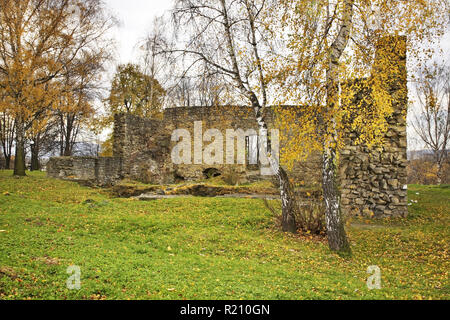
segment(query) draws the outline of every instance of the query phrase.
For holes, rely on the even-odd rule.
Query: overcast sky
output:
[[[144,38],[151,28],[154,17],[162,15],[172,8],[173,4],[173,0],[104,0],[114,15],[119,20],[120,25],[112,30],[112,37],[116,40],[117,46],[116,61],[112,69],[115,69],[115,65],[125,63],[132,62],[137,62],[139,51],[137,43]],[[450,33],[447,33],[440,43],[445,56],[450,56]],[[111,70],[111,74],[115,71]]]
[[[112,36],[116,43],[115,61],[108,66],[108,73],[104,79],[106,88],[109,87],[116,69],[117,65],[130,62],[137,63],[139,50],[137,45],[146,35],[150,30],[154,17],[160,16],[172,8],[173,0],[104,0],[109,9],[118,20],[120,24],[111,30]],[[111,129],[106,129],[99,137],[100,140],[104,141]],[[103,107],[99,101],[97,106],[101,111]]]
[[[153,19],[157,16],[161,16],[163,13],[172,8],[173,0],[105,0],[106,3],[115,16],[120,21],[120,26],[113,30],[115,38],[117,42],[117,54],[118,54],[116,63],[125,63],[135,61],[137,54],[137,49],[136,45],[150,30]]]

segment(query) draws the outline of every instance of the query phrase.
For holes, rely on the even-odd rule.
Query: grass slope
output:
[[[355,221],[348,227],[353,253],[352,258],[342,258],[330,252],[326,244],[301,237],[284,234],[274,228],[274,219],[260,200],[242,199],[192,198],[158,200],[150,202],[111,198],[100,189],[82,187],[74,183],[48,179],[41,173],[33,173],[24,178],[13,178],[10,171],[0,172],[0,299],[430,299],[450,299],[448,272],[449,210],[450,188],[410,186],[410,199],[419,201],[410,207],[410,218],[403,220],[377,221]],[[379,265],[382,273],[382,290],[367,290],[367,268],[371,265]],[[81,267],[81,291],[66,289],[67,269],[71,264]]]

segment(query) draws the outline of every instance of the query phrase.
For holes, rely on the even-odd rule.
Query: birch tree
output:
[[[381,144],[387,125],[386,119],[393,111],[391,92],[393,79],[402,72],[393,54],[380,51],[382,45],[400,49],[401,43],[395,41],[397,35],[407,35],[409,55],[419,65],[429,58],[428,50],[424,44],[431,45],[443,34],[448,21],[448,1],[418,1],[314,0],[286,1],[269,12],[270,27],[280,40],[285,42],[287,49],[272,61],[273,77],[277,79],[280,87],[279,102],[293,101],[295,105],[303,105],[296,114],[280,112],[283,124],[295,132],[296,140],[288,142],[286,153],[291,160],[305,157],[312,152],[323,152],[322,181],[328,241],[331,249],[337,251],[350,251],[341,211],[338,179],[339,151],[344,145],[349,131],[358,131],[358,139],[352,142],[372,147]],[[356,93],[364,88],[368,88],[367,96],[358,106],[350,107]],[[407,97],[406,88],[400,95]],[[378,53],[378,65],[373,64]]]
[[[426,68],[416,83],[419,110],[412,123],[412,127],[426,147],[432,151],[435,164],[437,167],[437,183],[442,185],[443,175],[443,165],[448,156],[448,148],[450,137],[450,70],[448,66],[442,66],[436,65],[430,68]]]
[[[208,64],[211,70],[229,79],[236,93],[242,101],[246,101],[253,108],[259,130],[260,137],[267,137],[268,127],[264,116],[268,103],[268,82],[263,64],[262,48],[266,47],[264,40],[265,26],[261,22],[262,14],[266,8],[266,1],[240,0],[236,1],[218,0],[177,0],[174,11],[174,17],[180,30],[185,30],[180,39],[185,42],[185,46],[173,52],[181,52],[192,59],[193,64],[202,62]],[[296,233],[296,228],[294,209],[293,188],[286,172],[274,156],[268,155],[268,160],[272,169],[280,183],[280,193],[282,204],[282,230]],[[268,140],[263,138],[260,142],[260,150],[264,149]]]
[[[391,52],[385,52],[378,50],[384,44],[401,51],[401,43],[389,42],[386,36],[407,35],[410,55],[417,58],[418,64],[429,56],[426,48],[417,44],[436,41],[443,33],[448,19],[448,3],[442,0],[416,1],[317,0],[275,1],[255,1],[245,0],[235,1],[179,0],[175,8],[175,19],[189,37],[184,36],[186,46],[178,51],[191,57],[192,61],[203,61],[231,80],[238,95],[253,107],[262,137],[267,131],[264,114],[268,101],[299,106],[297,111],[279,111],[283,127],[289,128],[295,139],[290,139],[284,149],[287,161],[300,158],[314,151],[322,152],[323,193],[325,202],[328,241],[332,251],[350,251],[341,210],[338,177],[338,155],[350,130],[359,132],[356,143],[371,147],[381,144],[387,125],[386,119],[393,112],[392,99],[390,92],[396,75],[402,74],[402,68]],[[295,231],[295,218],[293,212],[292,188],[284,168],[269,157],[270,163],[276,170],[280,185],[282,204],[283,230]],[[368,97],[356,107],[349,107],[356,94],[366,87],[370,88]],[[399,95],[407,96],[406,88],[402,87]],[[374,65],[376,54],[380,55],[378,65]]]

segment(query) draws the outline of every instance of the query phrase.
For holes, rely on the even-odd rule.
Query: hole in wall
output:
[[[203,174],[206,179],[208,179],[220,176],[223,174],[217,169],[215,168],[208,168],[203,171]]]
[[[177,173],[174,173],[174,178],[176,183],[177,183],[185,181],[185,177],[182,176]]]

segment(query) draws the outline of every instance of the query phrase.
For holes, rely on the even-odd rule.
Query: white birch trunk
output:
[[[332,251],[346,252],[351,251],[346,234],[341,210],[338,180],[337,159],[337,143],[334,120],[332,115],[331,120],[323,120],[324,130],[324,146],[322,171],[323,181],[323,193],[325,204],[325,214],[329,247]],[[333,114],[338,103],[338,76],[339,60],[343,53],[349,40],[352,23],[354,0],[346,0],[343,5],[342,21],[336,38],[330,48],[329,64],[326,76],[327,78],[327,113]]]

